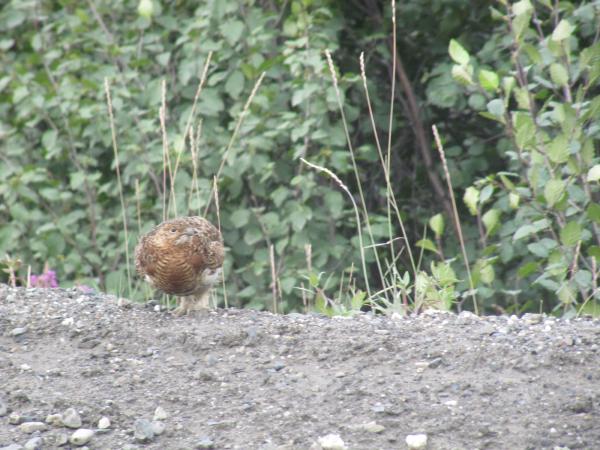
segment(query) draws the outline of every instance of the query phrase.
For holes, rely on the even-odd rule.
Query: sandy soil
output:
[[[600,448],[600,321],[591,319],[561,320],[540,316],[479,318],[471,314],[426,313],[417,317],[376,317],[366,314],[350,319],[294,314],[282,316],[248,310],[219,310],[178,318],[152,305],[134,305],[100,293],[84,294],[76,290],[12,289],[0,284],[0,448],[77,448],[67,441],[77,429],[92,429],[79,443],[90,449],[319,449],[319,438],[335,433],[348,449],[404,449],[407,434],[427,434],[428,449],[509,449]]]

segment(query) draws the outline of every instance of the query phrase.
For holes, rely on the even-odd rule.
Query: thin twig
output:
[[[465,266],[469,280],[469,284],[471,292],[475,314],[479,315],[477,299],[475,294],[475,290],[472,278],[461,226],[451,180],[442,144],[441,143],[437,128],[434,124],[432,128],[437,148],[439,152],[447,182],[447,186],[451,201],[453,210],[453,215],[455,222],[455,226],[457,230],[460,243]]]
[[[117,178],[121,208],[125,242],[126,265],[128,284],[128,288],[131,289],[131,276],[129,250],[129,242],[127,221],[125,204],[124,200],[120,169],[118,149],[116,138],[112,101],[110,93],[110,86],[108,78],[104,78],[104,84],[109,116],[113,149],[115,161],[115,167]]]

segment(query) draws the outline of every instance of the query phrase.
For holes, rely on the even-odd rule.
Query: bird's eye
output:
[[[176,232],[176,228],[172,228],[171,231],[173,233],[175,233]]]

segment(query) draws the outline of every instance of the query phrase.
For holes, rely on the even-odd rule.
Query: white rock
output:
[[[77,429],[82,426],[82,421],[80,416],[78,412],[73,408],[69,408],[62,413],[62,421],[65,426],[69,428]]]
[[[168,416],[167,412],[160,406],[158,406],[155,411],[154,413],[153,420],[165,420]]]
[[[81,446],[89,442],[93,435],[94,435],[94,431],[89,429],[78,429],[72,434],[69,440],[70,443],[77,446]]]
[[[410,450],[418,450],[425,449],[427,445],[427,435],[423,434],[416,434],[412,435],[406,435],[406,444]]]
[[[101,429],[105,429],[109,428],[111,424],[109,419],[107,417],[103,417],[99,420],[98,424],[98,428]]]
[[[63,427],[62,416],[61,414],[51,414],[46,417],[45,422],[50,425],[58,427]]]
[[[166,425],[161,421],[152,421],[151,424],[154,435],[161,435],[165,430],[166,429]]]
[[[20,431],[26,433],[32,433],[36,431],[44,431],[48,428],[46,424],[42,422],[25,422],[20,425],[19,426]]]
[[[318,438],[318,442],[323,450],[346,450],[347,448],[344,442],[340,436],[336,434],[329,434]]]
[[[38,436],[31,439],[27,441],[23,448],[26,450],[41,450],[43,447],[43,442],[42,438]]]

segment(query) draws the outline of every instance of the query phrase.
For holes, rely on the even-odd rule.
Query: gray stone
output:
[[[89,442],[94,435],[94,431],[90,429],[79,429],[74,432],[69,439],[70,443],[77,446],[82,446]]]
[[[24,447],[25,450],[42,450],[43,446],[43,442],[42,438],[38,436],[28,440]]]
[[[211,438],[207,436],[202,436],[196,443],[194,447],[194,448],[198,450],[205,449],[214,449],[214,443]]]
[[[329,434],[318,438],[318,442],[323,450],[346,450],[347,448],[344,442],[340,436],[336,434]]]
[[[413,435],[407,435],[405,441],[407,445],[410,450],[419,450],[427,448],[427,435],[423,434],[415,434]]]
[[[55,431],[44,434],[43,440],[45,445],[49,448],[53,448],[62,446],[67,444],[69,437],[66,433],[59,431]]]
[[[63,426],[62,415],[60,414],[51,414],[46,417],[45,422],[50,425],[53,426],[59,427]]]
[[[69,408],[62,413],[62,422],[66,427],[76,429],[82,426],[82,422],[81,417],[77,411],[73,408]]]
[[[19,336],[26,333],[28,330],[28,328],[26,327],[17,327],[13,329],[12,329],[9,334],[14,337]]]
[[[25,433],[32,433],[36,431],[45,431],[48,427],[45,423],[35,421],[37,422],[25,422],[19,425],[20,432],[21,431]]]
[[[161,435],[165,430],[166,429],[166,425],[161,421],[152,421],[151,424],[154,435]]]
[[[135,440],[142,443],[146,443],[151,441],[154,437],[154,431],[151,422],[145,419],[136,419],[134,423],[134,436]]]
[[[111,424],[109,419],[107,417],[103,417],[99,420],[98,424],[98,428],[101,429],[105,429],[109,428]]]
[[[23,448],[21,445],[17,444],[11,444],[7,446],[0,447],[0,450],[22,450]]]
[[[154,414],[153,419],[156,420],[165,420],[168,416],[167,412],[160,406],[158,406],[155,411]]]
[[[1,417],[5,416],[8,412],[8,406],[6,402],[3,398],[0,398],[0,417]]]

